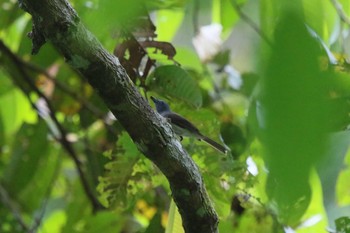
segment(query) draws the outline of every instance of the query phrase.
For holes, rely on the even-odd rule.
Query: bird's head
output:
[[[152,101],[155,103],[156,108],[157,112],[161,114],[162,113],[166,112],[170,112],[170,108],[168,104],[165,102],[161,100],[156,99],[155,97],[151,96]]]

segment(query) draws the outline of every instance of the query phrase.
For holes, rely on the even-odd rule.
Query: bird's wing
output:
[[[172,112],[165,112],[167,113],[163,113],[162,116],[170,120],[170,123],[184,129],[186,129],[194,134],[198,136],[201,136],[201,134],[197,128],[190,122],[180,115]]]

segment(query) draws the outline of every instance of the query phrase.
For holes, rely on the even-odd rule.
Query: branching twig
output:
[[[239,5],[236,1],[237,0],[231,0],[231,3],[242,20],[244,20],[265,42],[270,46],[272,46],[272,42],[270,40],[264,32],[260,30],[259,26],[251,19],[242,11],[240,6]]]
[[[51,119],[52,119],[59,131],[60,137],[55,139],[60,142],[63,147],[74,162],[80,178],[83,187],[85,192],[93,207],[93,211],[103,208],[95,196],[89,185],[88,181],[85,175],[81,166],[81,163],[72,145],[67,138],[67,133],[63,126],[60,123],[56,117],[54,108],[49,100],[38,88],[30,77],[26,70],[23,67],[21,63],[17,58],[0,39],[0,51],[7,55],[16,66],[21,77],[27,84],[40,98],[44,100],[49,110],[49,114]],[[31,100],[27,92],[26,94],[32,105],[38,112],[39,110]]]
[[[69,95],[74,99],[78,101],[83,104],[86,108],[88,110],[99,118],[103,119],[104,115],[104,113],[102,112],[96,107],[83,97],[81,97],[78,93],[71,89],[66,85],[50,75],[46,70],[32,63],[26,62],[21,59],[18,60],[25,66],[31,70],[38,73],[42,74],[51,81],[55,83],[56,86]]]
[[[96,106],[92,104],[86,99],[70,88],[66,85],[50,75],[46,70],[32,63],[24,61],[24,60],[14,54],[13,55],[17,57],[18,62],[22,63],[22,65],[31,70],[37,73],[42,74],[51,81],[55,83],[55,85],[59,88],[64,92],[80,103],[89,111],[98,118],[104,122],[105,126],[110,132],[114,134],[116,133],[115,129],[108,124],[105,119],[105,113],[101,111]]]
[[[336,0],[330,0],[334,6],[339,16],[342,21],[350,26],[350,19],[345,13],[343,10],[342,5]]]

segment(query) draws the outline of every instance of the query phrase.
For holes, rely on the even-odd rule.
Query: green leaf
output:
[[[221,125],[221,134],[223,138],[225,143],[231,150],[232,156],[237,159],[239,155],[243,153],[246,147],[247,142],[245,137],[241,128],[236,125],[232,123],[225,123]]]
[[[276,22],[279,16],[279,11],[280,3],[276,0],[261,0],[260,3],[260,30],[263,32],[270,38],[272,37],[276,24]]]
[[[203,66],[200,61],[198,56],[194,51],[187,48],[181,47],[177,47],[176,50],[175,60],[181,64],[182,64],[185,69],[192,69],[198,72],[203,72]]]
[[[0,30],[3,30],[1,29],[6,28],[14,22],[18,17],[24,13],[18,6],[16,2],[6,1],[1,1],[2,6],[1,7],[1,13]]]
[[[172,40],[176,33],[183,19],[185,13],[182,9],[180,10],[161,10],[157,11],[156,23],[157,27],[157,32],[159,35],[157,39],[159,41],[168,41],[168,42],[172,41]],[[169,25],[173,25],[170,28]]]
[[[337,232],[340,233],[350,233],[350,217],[342,217],[335,220],[336,228]]]
[[[22,207],[24,213],[35,214],[34,211],[38,209],[41,206],[43,199],[53,185],[53,182],[60,164],[60,159],[62,155],[58,153],[60,151],[58,147],[51,147],[47,140],[48,132],[47,127],[43,121],[38,122],[40,123],[34,125],[24,124],[15,137],[16,139],[10,151],[11,157],[9,163],[4,170],[4,176],[3,174],[4,183],[11,196],[11,200],[16,200]]]
[[[269,173],[266,190],[270,199],[277,204],[277,209],[285,223],[296,224],[308,206],[311,196],[311,190],[308,182],[310,168],[316,162],[322,159],[322,155],[325,153],[326,135],[330,128],[329,116],[330,112],[329,100],[326,99],[327,91],[318,62],[319,48],[316,41],[311,38],[302,20],[297,13],[286,13],[278,24],[275,34],[275,44],[272,49],[272,53],[262,80],[262,95],[259,101],[261,108],[259,112],[263,131],[263,141],[265,148],[265,158]]]
[[[257,74],[251,73],[244,73],[240,76],[242,76],[243,84],[241,88],[240,89],[240,93],[244,94],[245,96],[249,97],[252,95],[255,88],[259,79],[259,77]]]
[[[4,73],[3,70],[0,70],[0,97],[1,99],[1,95],[5,94],[9,92],[14,89],[14,86],[12,82],[11,81],[10,77],[6,76],[8,75]]]
[[[225,35],[229,35],[229,33],[231,33],[234,24],[238,21],[239,17],[236,11],[233,7],[231,1],[233,0],[220,0],[220,22],[223,27],[223,34]]]
[[[176,206],[175,202],[172,199],[170,204],[169,211],[169,215],[165,233],[184,233],[184,230],[182,226],[182,222],[181,217]]]
[[[135,145],[132,141],[128,134],[124,133],[120,137],[118,141],[120,148],[113,161],[109,162],[105,165],[106,172],[104,176],[99,177],[99,183],[97,189],[100,195],[99,199],[104,206],[107,207],[114,205],[118,207],[126,208],[131,202],[127,197],[129,191],[133,191],[129,189],[135,188],[134,184],[140,178],[134,175],[134,167],[138,160],[139,160],[140,154]],[[129,183],[133,181],[134,183]]]
[[[46,215],[43,222],[41,224],[41,228],[43,228],[39,230],[38,233],[45,233],[46,229],[50,229],[50,233],[64,233],[64,227],[67,223],[67,216],[64,210],[65,209],[59,209],[54,212]]]
[[[30,19],[29,15],[24,14],[19,17],[9,26],[5,32],[6,33],[0,33],[0,39],[2,39],[7,46],[13,51],[17,51],[20,45],[22,38],[24,34],[24,30],[26,26]]]
[[[167,65],[156,68],[153,74],[148,78],[146,82],[150,90],[151,90],[165,97],[170,98],[176,98],[186,102],[187,103],[198,108],[202,105],[202,97],[200,89],[195,81],[189,73],[184,70],[180,67],[175,65]]]
[[[5,144],[5,135],[4,124],[2,119],[2,115],[0,113],[0,153],[2,153],[2,148]]]
[[[15,132],[20,127],[23,122],[33,123],[37,121],[37,114],[32,108],[27,98],[17,89],[13,89],[13,91],[6,92],[6,93],[0,96],[0,113],[2,117],[4,125],[4,129],[5,137]]]
[[[13,144],[11,150],[12,155],[9,164],[6,168],[4,173],[4,177],[5,183],[9,185],[10,191],[17,194],[26,188],[30,183],[37,170],[40,169],[40,162],[43,157],[46,156],[46,150],[48,149],[47,136],[48,133],[46,125],[42,121],[37,125],[23,124],[15,137],[16,139]],[[34,139],[36,140],[29,140]]]
[[[111,212],[99,212],[96,214],[88,216],[81,221],[85,223],[85,224],[82,232],[89,233],[98,233],[105,232],[103,233],[114,232],[120,232],[122,231],[124,218],[116,218],[116,217],[115,213]]]

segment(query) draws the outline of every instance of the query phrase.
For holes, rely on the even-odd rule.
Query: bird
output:
[[[163,117],[168,120],[172,127],[175,133],[182,139],[183,136],[188,137],[193,137],[201,141],[204,141],[215,149],[224,154],[227,154],[227,148],[206,136],[202,134],[196,126],[182,116],[174,112],[172,112],[168,104],[167,103],[152,96],[151,97],[151,98],[154,103],[156,107],[157,112]]]

